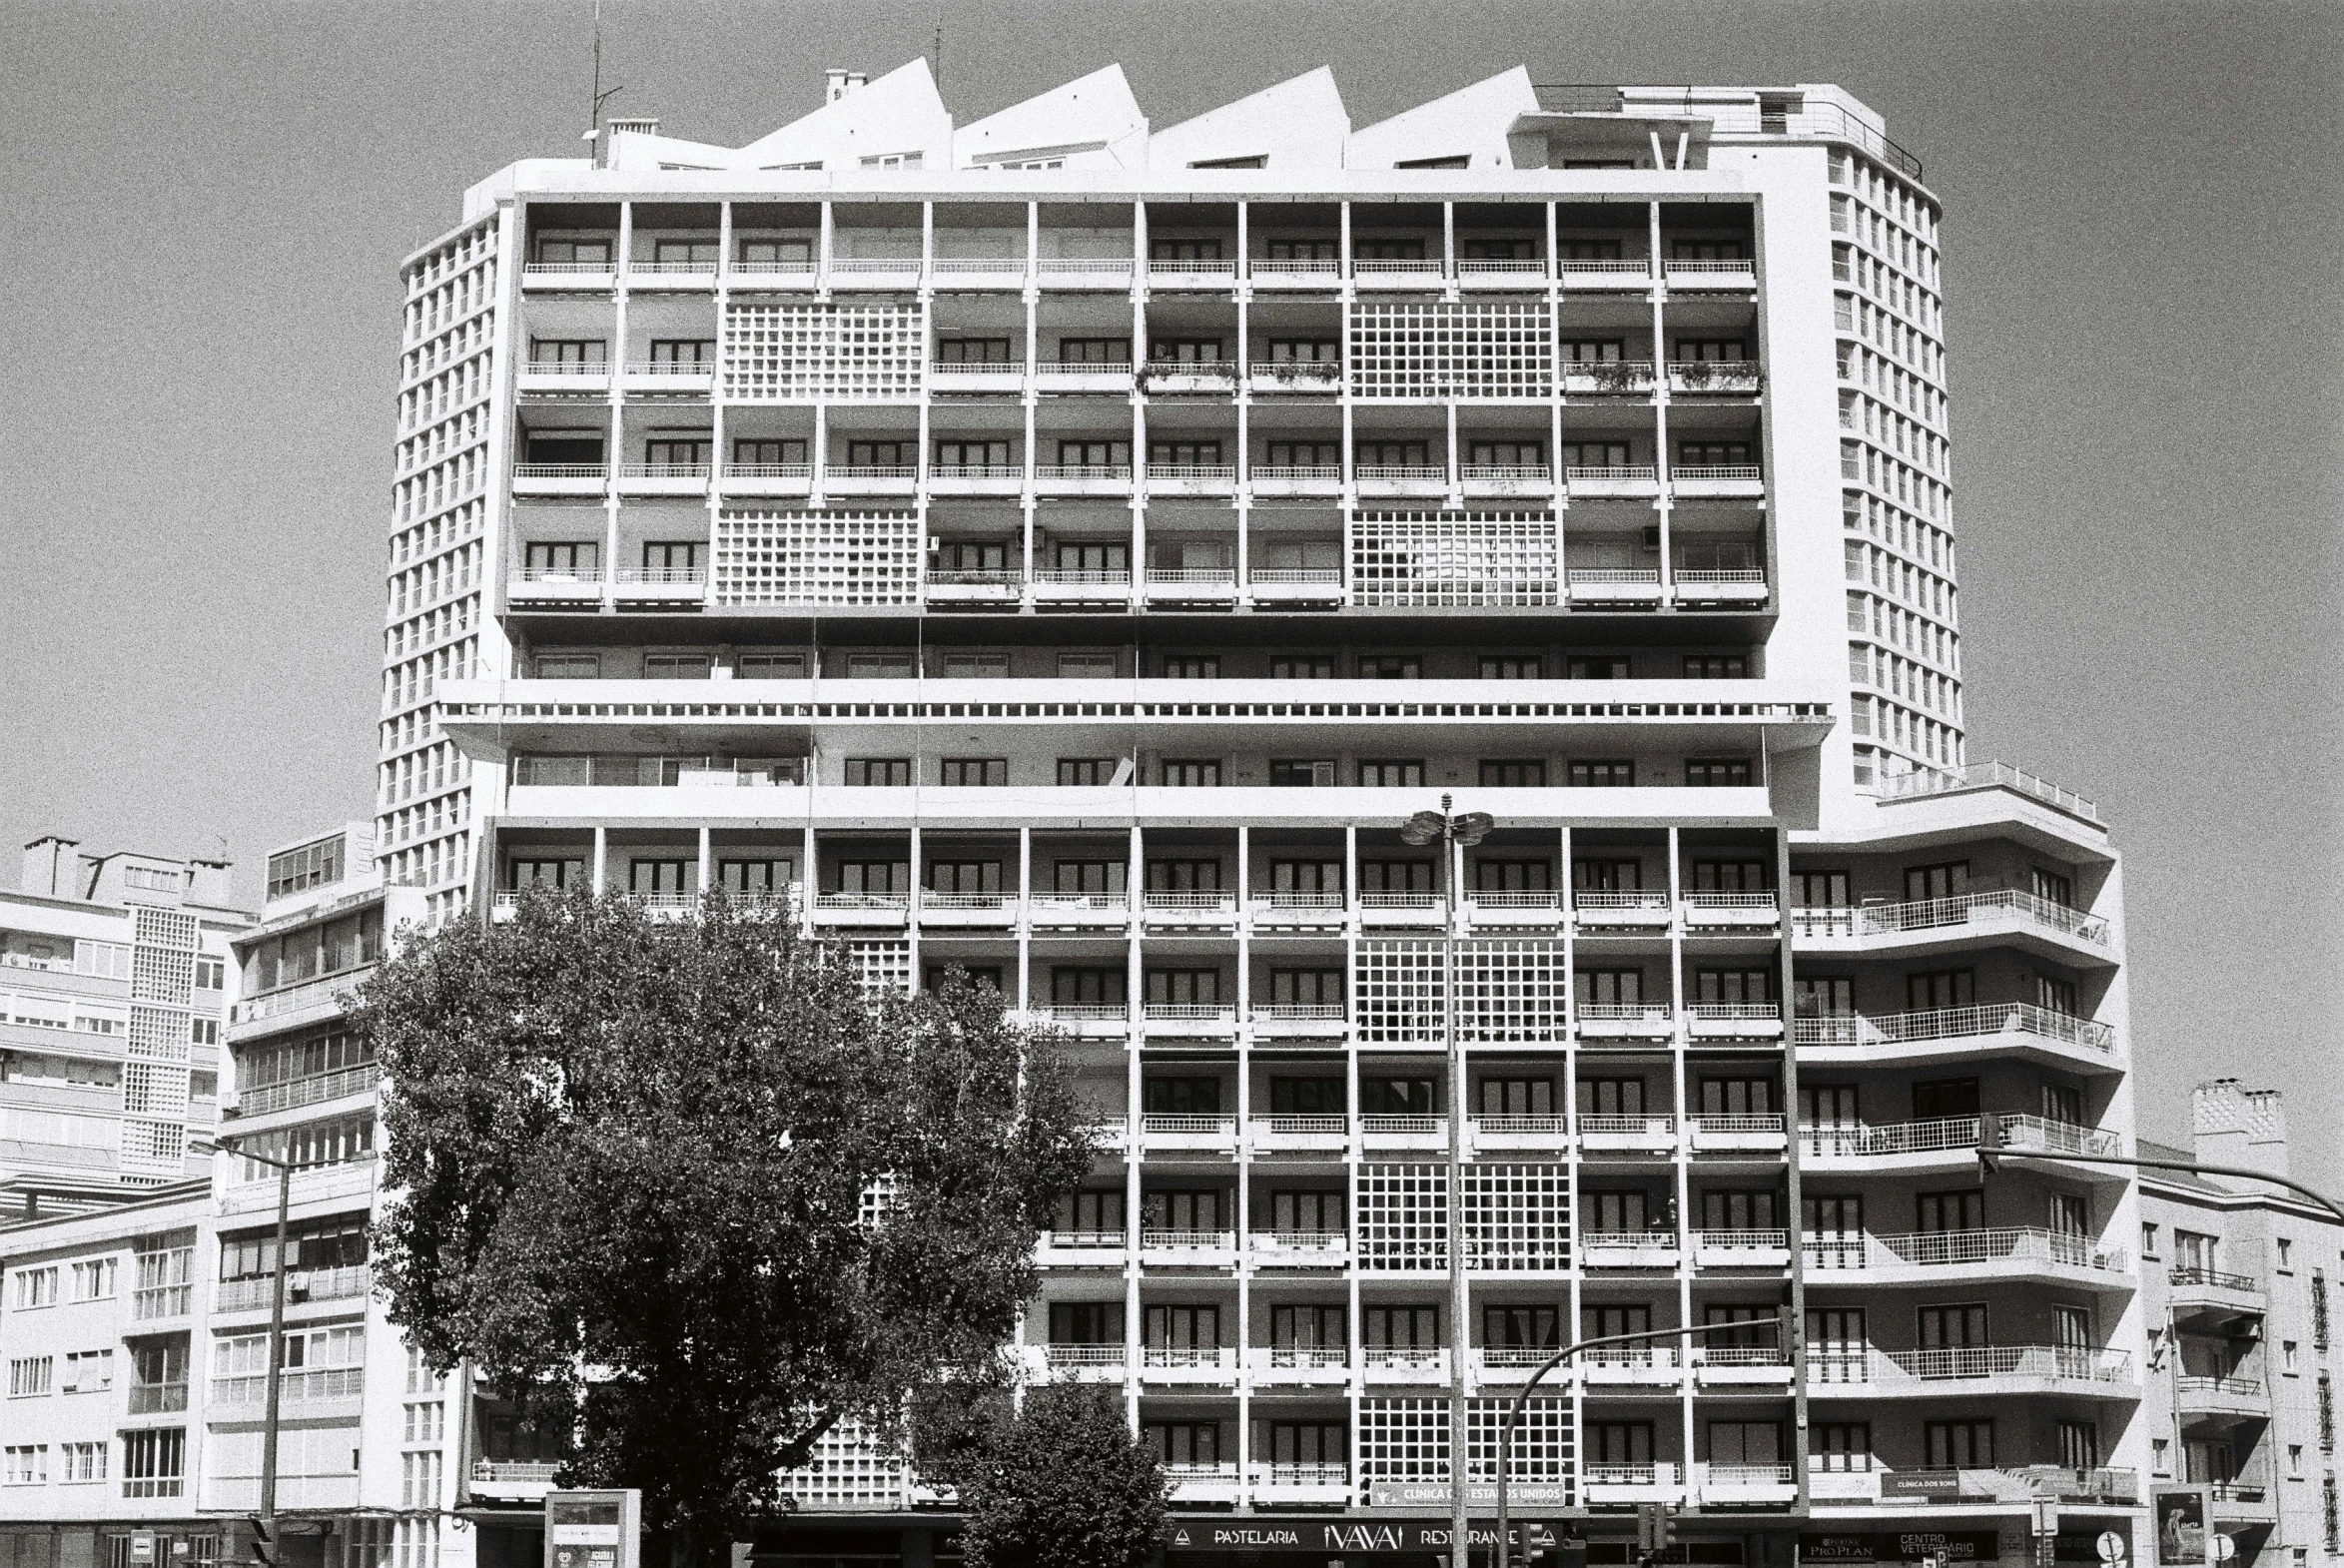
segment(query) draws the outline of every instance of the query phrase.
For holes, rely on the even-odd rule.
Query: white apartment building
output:
[[[84,853],[77,842],[49,835],[25,845],[21,887],[0,890],[0,1214],[13,1216],[123,1199],[206,1174],[209,1161],[190,1143],[208,1138],[217,1120],[229,938],[253,919],[231,903],[228,862],[120,852]]]
[[[875,80],[835,73],[829,101],[739,150],[612,126],[593,158],[517,163],[467,193],[463,224],[407,262],[375,888],[320,891],[317,908],[273,907],[240,948],[238,1129],[341,1162],[304,1173],[302,1223],[348,1268],[333,1227],[370,1203],[371,1074],[328,1046],[335,983],[367,964],[364,918],[489,916],[536,881],[621,890],[670,909],[721,885],[853,942],[874,985],[932,984],[951,965],[1066,1031],[1108,1151],[1047,1237],[1023,1342],[1035,1374],[1095,1379],[1117,1389],[1169,1466],[1187,1540],[1170,1568],[1223,1561],[1214,1523],[1438,1520],[1456,1468],[1489,1477],[1496,1414],[1534,1364],[1573,1336],[1689,1324],[1749,1324],[1700,1344],[1588,1358],[1531,1404],[1516,1511],[1583,1529],[1601,1563],[1625,1562],[1635,1504],[1679,1505],[1687,1561],[2095,1561],[2105,1531],[2148,1552],[2136,1187],[2118,1170],[2059,1161],[2131,1141],[2119,873],[2090,802],[1963,752],[1938,279],[1939,205],[1877,115],[1837,88],[1537,88],[1518,70],[1355,130],[1326,71],[1158,131],[1115,68],[957,126],[920,61]],[[529,1553],[547,1455],[460,1389],[417,1396],[356,1283],[318,1321],[364,1326],[324,1366],[301,1455],[304,1505],[403,1567]],[[768,1564],[951,1561],[950,1501],[854,1432],[791,1481],[801,1512],[754,1544]],[[1446,795],[1496,828],[1446,869],[1399,826]],[[358,917],[358,962],[290,984],[269,945]],[[234,1417],[201,1419],[206,1507],[236,1508],[250,1482]],[[1978,1115],[2039,1156],[1980,1183]],[[264,1185],[224,1170],[221,1229],[257,1227]],[[237,1388],[237,1323],[206,1321],[215,1390]],[[1460,1138],[1465,1235],[1446,1234],[1449,1132]],[[1452,1465],[1453,1373],[1467,1380],[1469,1451]]]

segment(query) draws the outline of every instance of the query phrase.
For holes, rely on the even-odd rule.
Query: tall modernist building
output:
[[[1591,1509],[1597,1559],[1622,1560],[1628,1505],[1678,1503],[1696,1561],[1765,1561],[1793,1530],[1834,1560],[2091,1560],[2105,1530],[2145,1550],[2134,1187],[2110,1169],[2059,1161],[2130,1140],[2116,862],[2091,803],[1964,753],[1936,199],[1875,114],[1837,87],[1539,89],[1519,69],[1356,130],[1324,70],[1159,131],[1113,67],[961,126],[918,61],[873,82],[839,71],[822,108],[737,150],[614,123],[587,160],[518,162],[468,192],[462,225],[408,260],[377,840],[384,871],[442,919],[536,883],[587,884],[682,909],[711,887],[778,902],[853,945],[873,985],[922,986],[957,964],[1068,1032],[1110,1148],[1046,1240],[1047,1284],[1023,1332],[1034,1370],[1116,1386],[1173,1474],[1189,1551],[1236,1518],[1437,1520],[1453,1473],[1488,1477],[1497,1411],[1548,1348],[1579,1334],[1731,1323],[1701,1344],[1591,1357],[1534,1398],[1515,1469],[1549,1517]],[[899,1462],[847,1432],[793,1485],[804,1511],[765,1547],[808,1560],[949,1554],[950,1514]],[[1448,868],[1399,828],[1446,797],[1496,824]],[[1982,1111],[2033,1152],[1982,1185],[1972,1156]],[[1462,1367],[1469,1452],[1451,1454],[1449,1397]]]

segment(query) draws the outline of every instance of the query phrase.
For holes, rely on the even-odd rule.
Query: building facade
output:
[[[2332,1213],[2276,1189],[2233,1177],[2144,1171],[2141,1181],[2143,1299],[2150,1348],[2145,1404],[2152,1488],[2198,1493],[2208,1528],[2233,1540],[2239,1562],[2288,1568],[2334,1558],[2344,1546],[2339,1536],[2333,1379],[2339,1369],[2332,1329],[2334,1282],[2344,1270],[2344,1228]],[[2234,1079],[2198,1085],[2193,1097],[2191,1150],[2144,1144],[2144,1156],[2289,1175],[2287,1130],[2279,1091],[2246,1091]]]
[[[17,1215],[125,1197],[205,1175],[209,1160],[198,1148],[218,1122],[230,938],[253,918],[231,904],[228,863],[128,853],[84,853],[76,842],[51,836],[26,845],[20,888],[0,891],[0,1212]]]

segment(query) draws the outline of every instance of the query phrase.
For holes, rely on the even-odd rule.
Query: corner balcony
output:
[[[1042,1359],[1049,1372],[1055,1376],[1083,1382],[1122,1382],[1125,1376],[1126,1348],[1123,1344],[1081,1344],[1053,1343],[1043,1347]]]
[[[1563,924],[1559,895],[1551,891],[1470,890],[1463,895],[1464,911],[1468,926],[1474,930],[1519,929],[1554,930]]]
[[[838,464],[827,467],[821,479],[826,493],[844,496],[912,496],[918,489],[919,468],[911,464]]]
[[[1802,1126],[1800,1132],[1809,1161],[1821,1168],[1881,1169],[1894,1163],[1917,1167],[1965,1162],[1980,1142],[1980,1119],[1972,1116],[1893,1124],[1835,1124]],[[2053,1122],[2031,1115],[2003,1115],[1998,1120],[2012,1153],[2121,1155],[2124,1143],[2119,1133]]]
[[[1141,1241],[1141,1259],[1144,1264],[1154,1267],[1208,1268],[1218,1269],[1232,1267],[1236,1261],[1236,1240],[1233,1232],[1157,1229],[1143,1229]]]
[[[923,581],[923,592],[927,603],[941,606],[1015,608],[1023,602],[1025,585],[1023,573],[1016,570],[978,570],[974,571],[931,571]]]
[[[1781,925],[1777,894],[1770,892],[1690,892],[1681,896],[1681,923],[1687,935],[1772,935]]]
[[[1485,1151],[1514,1150],[1559,1151],[1567,1146],[1569,1138],[1568,1119],[1559,1115],[1494,1115],[1474,1117],[1468,1121],[1468,1130],[1473,1148]]]
[[[1459,475],[1460,487],[1464,496],[1477,498],[1540,497],[1552,495],[1554,485],[1552,468],[1544,464],[1467,464],[1460,465]]]
[[[1167,1462],[1162,1467],[1170,1485],[1171,1500],[1177,1503],[1235,1503],[1242,1490],[1238,1467],[1234,1461],[1220,1462]]]
[[[1374,1384],[1445,1384],[1449,1377],[1449,1351],[1445,1348],[1418,1346],[1367,1346],[1362,1352],[1362,1371],[1367,1382]]]
[[[2129,1289],[2135,1281],[2124,1250],[2100,1245],[2093,1237],[2035,1227],[1999,1228],[1879,1235],[1870,1233],[1810,1233],[1803,1238],[1808,1268],[1819,1273],[1850,1274],[1886,1283],[1975,1282],[2033,1278],[2078,1283],[2109,1289]]]
[[[1670,475],[1672,493],[1680,498],[1762,498],[1764,494],[1764,472],[1759,464],[1682,464],[1671,467]]]
[[[1152,605],[1163,604],[1223,608],[1233,607],[1237,598],[1237,586],[1233,567],[1152,567],[1147,569],[1144,588],[1145,599]]]
[[[1674,1115],[1598,1115],[1583,1113],[1576,1119],[1580,1151],[1588,1157],[1615,1154],[1667,1156],[1676,1150],[1677,1127]]]
[[[1746,1228],[1742,1229],[1704,1229],[1693,1232],[1695,1266],[1705,1268],[1788,1268],[1790,1261],[1790,1241],[1788,1230]]]
[[[1341,1040],[1348,1032],[1347,1010],[1341,1003],[1271,1003],[1252,1007],[1249,1017],[1255,1040]]]
[[[729,496],[765,496],[798,497],[810,493],[813,469],[811,463],[728,463],[722,468],[719,480],[720,491]]]
[[[1224,1385],[1234,1383],[1239,1353],[1232,1347],[1194,1347],[1145,1346],[1142,1352],[1142,1377],[1145,1382],[1158,1384]]]
[[[608,464],[552,463],[524,463],[515,464],[512,470],[512,492],[517,496],[600,496],[604,494],[611,473]]]
[[[699,568],[673,567],[622,567],[616,572],[613,593],[614,600],[624,604],[699,605],[706,599],[706,572]]]
[[[1565,361],[1560,367],[1562,389],[1566,395],[1615,395],[1649,397],[1656,388],[1656,368],[1652,362],[1630,361]]]
[[[1246,1353],[1246,1365],[1250,1381],[1255,1387],[1316,1386],[1343,1386],[1349,1381],[1348,1349],[1340,1346],[1250,1348]]]
[[[1341,1268],[1347,1263],[1350,1253],[1349,1234],[1341,1231],[1252,1231],[1247,1239],[1250,1258],[1256,1267],[1301,1268]],[[1343,1351],[1326,1352],[1340,1358]]]
[[[1229,362],[1150,361],[1140,367],[1137,380],[1139,389],[1145,395],[1234,395],[1240,368]]]
[[[1120,1267],[1124,1261],[1128,1242],[1125,1230],[1042,1231],[1038,1240],[1037,1260],[1045,1265],[1060,1267]]]
[[[1144,1034],[1151,1039],[1173,1039],[1233,1041],[1237,1032],[1235,1008],[1212,1003],[1147,1003],[1144,1015]]]
[[[1953,951],[1991,941],[2014,941],[2025,948],[2072,962],[2076,956],[2105,961],[2112,956],[2112,933],[2106,918],[2013,890],[1993,890],[1935,900],[1802,909],[1793,913],[1793,936],[1800,948],[1820,952],[1859,951],[1933,952]]]
[[[1690,1119],[1691,1146],[1695,1155],[1780,1155],[1788,1149],[1788,1133],[1783,1116],[1766,1114],[1702,1115]]]
[[[552,1490],[563,1463],[559,1461],[480,1458],[474,1462],[469,1473],[469,1490],[479,1497],[518,1502],[541,1501],[547,1491]]]
[[[1580,1003],[1575,1009],[1575,1030],[1581,1042],[1592,1045],[1647,1045],[1673,1042],[1678,1032],[1674,1010],[1664,1003]]]
[[[1935,769],[1883,776],[1877,782],[1877,797],[1884,802],[1920,799],[1991,789],[2006,789],[2097,827],[2103,823],[2093,801],[2019,769],[1995,760],[1949,769]]]
[[[815,925],[842,928],[901,930],[909,925],[910,897],[908,893],[829,892],[816,894],[812,901],[812,920]]]
[[[2174,1397],[2176,1412],[2182,1420],[2202,1419],[2237,1420],[2267,1416],[2273,1404],[2260,1377],[2184,1373],[2176,1379]]]
[[[1409,1115],[1363,1115],[1358,1118],[1359,1138],[1364,1148],[1375,1151],[1446,1152],[1449,1134],[1448,1118],[1443,1116]]]
[[[1641,608],[1657,607],[1664,596],[1658,567],[1594,568],[1570,567],[1565,571],[1569,601],[1574,604],[1602,604]]]
[[[1725,1041],[1779,1041],[1785,1034],[1780,1004],[1769,1002],[1735,1003],[1699,1002],[1687,1008],[1689,1035],[1695,1043]]]
[[[1236,1124],[1233,1116],[1147,1114],[1142,1119],[1142,1152],[1149,1154],[1179,1153],[1201,1153],[1217,1155],[1234,1155],[1236,1148]]]
[[[2129,1352],[2112,1348],[2038,1344],[2030,1345],[1986,1345],[1888,1350],[1868,1345],[1831,1345],[1810,1348],[1807,1375],[1811,1394],[1831,1395],[1992,1397],[2051,1393],[2122,1399],[2139,1397],[2139,1382]]]
[[[1671,904],[1666,889],[1646,890],[1577,890],[1570,897],[1577,931],[1586,935],[1665,935],[1671,926]]]
[[[935,393],[990,392],[1016,393],[1023,390],[1028,368],[1025,363],[1017,361],[932,362],[929,367],[929,390]]]
[[[1130,925],[1130,908],[1124,894],[1106,894],[1034,893],[1027,896],[1026,905],[1029,925],[1036,930],[1061,930],[1123,932]],[[1117,1016],[1122,1017],[1122,1007],[1117,1005]]]
[[[1796,1471],[1791,1463],[1732,1463],[1712,1461],[1695,1465],[1695,1489],[1702,1507],[1781,1507],[1796,1501],[1798,1490]]]
[[[1233,931],[1238,923],[1238,904],[1234,892],[1214,890],[1196,891],[1170,891],[1150,890],[1143,894],[1143,922],[1151,932],[1209,931]]]
[[[1558,259],[1557,270],[1565,289],[1583,291],[1649,291],[1655,276],[1650,258],[1606,259],[1565,258]]]
[[[1818,1061],[1896,1060],[1981,1050],[2023,1048],[2041,1050],[2061,1059],[2086,1058],[2113,1059],[2114,1041],[2112,1026],[2024,1003],[2003,1003],[1878,1016],[1849,1015],[1798,1018],[1795,1022],[1795,1040],[1802,1047],[1816,1047]]]
[[[1682,1498],[1677,1465],[1667,1460],[1644,1463],[1588,1463],[1580,1467],[1584,1501],[1589,1505],[1673,1502]]]
[[[2252,1276],[2189,1264],[2173,1264],[2167,1270],[2169,1304],[2177,1316],[2208,1315],[2234,1317],[2261,1317],[2267,1312],[2268,1298],[2262,1283]]]
[[[1249,573],[1246,588],[1247,597],[1256,607],[1280,605],[1339,607],[1347,598],[1341,569],[1337,567],[1306,567],[1302,568],[1256,568]]]
[[[1257,498],[1310,496],[1332,498],[1341,495],[1342,470],[1339,464],[1254,464],[1247,469],[1247,481],[1250,492]]]
[[[1770,594],[1764,569],[1752,567],[1680,569],[1673,572],[1671,578],[1673,598],[1682,605],[1725,606],[1763,604]]]
[[[1053,392],[1097,392],[1104,393],[1131,392],[1135,384],[1135,367],[1129,363],[1063,362],[1039,362],[1032,367],[1032,375],[1037,391]]]
[[[1339,1461],[1314,1462],[1274,1462],[1255,1464],[1250,1468],[1250,1488],[1254,1502],[1302,1505],[1341,1505],[1351,1501],[1352,1491],[1348,1465]]]
[[[1441,497],[1448,492],[1447,468],[1436,464],[1356,464],[1352,470],[1353,485],[1360,498]]]
[[[1255,395],[1317,394],[1329,396],[1340,392],[1342,385],[1342,366],[1336,362],[1296,362],[1257,363],[1249,367],[1247,390]]]
[[[921,896],[918,913],[921,929],[986,930],[1013,931],[1019,923],[1019,901],[1016,895],[995,893],[965,894],[927,892]]]
[[[966,496],[971,495],[1016,496],[1022,492],[1025,470],[1022,464],[941,464],[931,467],[928,476],[928,489],[932,495]]]
[[[1657,1269],[1674,1270],[1682,1260],[1683,1250],[1679,1236],[1670,1231],[1588,1231],[1579,1236],[1581,1263],[1588,1269]]]
[[[1672,293],[1697,292],[1749,292],[1757,287],[1754,261],[1750,259],[1685,260],[1671,259],[1664,262],[1665,276]]]

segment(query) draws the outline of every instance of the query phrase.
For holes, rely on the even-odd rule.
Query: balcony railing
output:
[[[1341,467],[1334,464],[1252,464],[1248,471],[1249,481],[1256,482],[1309,481],[1320,482],[1338,482],[1341,477]],[[1258,579],[1262,574],[1259,570],[1252,574]]]
[[[1146,1228],[1142,1232],[1141,1243],[1144,1249],[1182,1251],[1226,1251],[1234,1248],[1234,1233],[1229,1231]]]
[[[1994,760],[1953,769],[1935,769],[1880,777],[1877,794],[1881,800],[1915,799],[1993,788],[2009,789],[2096,825],[2101,821],[2094,802],[2009,765]]]
[[[1234,1118],[1211,1115],[1145,1114],[1143,1118],[1143,1134],[1164,1137],[1216,1137],[1233,1135]]]
[[[232,1016],[234,1022],[242,1023],[278,1017],[335,1001],[363,981],[372,966],[367,968],[309,982],[243,1000],[235,1005]]]
[[[1672,478],[1678,480],[1703,481],[1757,481],[1763,478],[1763,469],[1759,464],[1727,463],[1723,464],[1679,464],[1672,467]]]
[[[1503,481],[1545,482],[1552,479],[1552,469],[1546,464],[1513,464],[1467,463],[1459,466],[1462,480],[1492,482]]]
[[[2105,1054],[2113,1051],[2113,1029],[2109,1025],[2023,1003],[2001,1003],[1892,1015],[1844,1015],[1798,1018],[1796,1025],[1797,1043],[1808,1045],[1862,1046],[1924,1042],[2015,1033]]]
[[[365,1386],[365,1368],[357,1366],[320,1368],[286,1368],[281,1375],[281,1397],[285,1403],[293,1404],[362,1397]],[[262,1405],[267,1398],[267,1377],[263,1373],[213,1378],[210,1397],[216,1405]]]
[[[810,479],[813,469],[810,462],[794,463],[726,463],[722,474],[729,479],[764,479],[787,480]]]
[[[1881,1235],[1869,1233],[1807,1233],[1803,1239],[1810,1268],[1847,1269],[1961,1266],[2004,1262],[2022,1265],[2052,1265],[2106,1273],[2125,1273],[2128,1261],[2123,1249],[2103,1247],[2090,1236],[2035,1227],[2006,1227]]]
[[[563,1467],[563,1461],[497,1459],[484,1457],[475,1461],[471,1469],[471,1479],[476,1483],[491,1485],[502,1484],[552,1484]]]
[[[1354,480],[1365,481],[1445,482],[1448,473],[1444,466],[1429,464],[1358,464],[1353,467]]]
[[[2264,1385],[2261,1379],[2221,1375],[2181,1375],[2177,1380],[2177,1387],[2181,1393],[2207,1394],[2233,1398],[2255,1398],[2262,1394]]]
[[[153,1414],[183,1411],[188,1408],[189,1384],[183,1380],[169,1383],[132,1383],[128,1389],[127,1412],[132,1415]]]
[[[2058,1379],[2098,1383],[2127,1381],[2133,1375],[2129,1352],[2114,1348],[2036,1344],[2032,1345],[1968,1346],[1874,1352],[1903,1374],[1921,1380],[1951,1380],[2008,1376]]]
[[[609,477],[610,465],[599,463],[535,463],[523,462],[514,465],[513,476],[517,479],[602,479]]]
[[[1650,464],[1583,464],[1566,466],[1566,478],[1572,482],[1638,482],[1657,481],[1658,473],[1657,466]]]
[[[2110,929],[2106,918],[2016,890],[1989,890],[1942,899],[1869,905],[1809,907],[1794,915],[1796,935],[1863,937],[1940,931],[1960,927],[1992,915],[2007,914],[2054,933],[2102,947],[2109,941]]]
[[[1232,464],[1202,464],[1160,462],[1151,462],[1147,466],[1147,477],[1152,481],[1233,481],[1237,469]]]
[[[2168,1268],[2168,1283],[2177,1286],[2204,1286],[2249,1292],[2261,1289],[2259,1280],[2251,1276],[2196,1265],[2176,1264]]]
[[[1213,1370],[1233,1368],[1236,1354],[1228,1347],[1166,1346],[1152,1345],[1143,1347],[1143,1366],[1152,1369],[1186,1370]]]
[[[238,1091],[238,1113],[247,1118],[320,1103],[370,1091],[380,1081],[381,1071],[379,1064],[370,1063],[296,1080]]]
[[[1132,467],[1129,463],[1117,464],[1054,463],[1036,465],[1036,478],[1047,480],[1073,481],[1078,480],[1129,481],[1133,475]]]
[[[931,375],[946,378],[961,376],[998,375],[1022,376],[1028,369],[1027,362],[1016,360],[1002,361],[933,361],[929,367]]]
[[[359,1297],[370,1293],[373,1283],[371,1264],[356,1264],[330,1268],[288,1271],[287,1298],[289,1304],[298,1300],[321,1301]],[[221,1281],[212,1305],[215,1312],[231,1312],[264,1309],[272,1305],[276,1279],[272,1276]]]
[[[1252,1465],[1251,1478],[1255,1485],[1297,1487],[1301,1486],[1322,1487],[1347,1486],[1350,1478],[1348,1464],[1338,1461],[1272,1461]]]
[[[902,481],[915,480],[920,472],[916,464],[833,464],[827,468],[827,477],[836,480],[886,481]]]
[[[933,480],[967,480],[1012,481],[1022,480],[1025,470],[1022,464],[938,464],[929,469],[929,477]]]
[[[1800,1129],[1810,1154],[1846,1157],[1889,1156],[1974,1149],[1980,1137],[1979,1118],[1971,1116],[1882,1125],[1806,1124]],[[2021,1114],[2000,1116],[1999,1123],[2012,1150],[2058,1154],[2118,1154],[2123,1149],[2120,1133],[2056,1122],[2036,1116]]]
[[[1122,1344],[1053,1343],[1046,1347],[1046,1360],[1052,1368],[1097,1367],[1120,1367],[1126,1360],[1126,1347]]]

